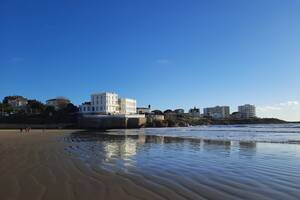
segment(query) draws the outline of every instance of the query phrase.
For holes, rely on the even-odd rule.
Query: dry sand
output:
[[[100,199],[152,199],[172,199],[172,192],[169,194],[164,191],[160,191],[158,186],[152,188],[141,180],[136,183],[130,178],[94,168],[87,165],[68,154],[64,149],[65,148],[63,138],[72,131],[53,130],[44,132],[41,130],[34,130],[30,133],[22,134],[18,131],[14,130],[1,130],[0,133],[0,200],[13,200],[17,199],[24,200],[36,200],[43,199],[48,200],[70,199],[74,200],[81,199],[87,200]]]

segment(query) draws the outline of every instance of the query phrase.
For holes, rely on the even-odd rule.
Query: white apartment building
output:
[[[132,99],[129,99],[125,98],[119,99],[118,94],[110,92],[105,92],[103,93],[96,93],[91,95],[91,100],[90,102],[86,102],[79,106],[79,109],[80,113],[87,114],[135,114],[136,112],[136,100]]]
[[[114,93],[104,92],[104,93],[91,94],[91,103],[92,111],[97,113],[112,114],[119,113],[118,94]]]
[[[229,117],[230,115],[230,107],[228,106],[215,106],[217,107],[205,108],[204,109],[204,116],[213,117],[211,118],[218,119],[224,119]]]
[[[246,104],[245,105],[239,106],[238,107],[238,111],[240,114],[241,118],[247,119],[251,118],[255,118],[256,116],[256,109],[254,105]]]
[[[120,111],[121,114],[136,114],[137,110],[136,105],[137,105],[136,100],[127,98],[121,98],[123,99],[119,99]]]

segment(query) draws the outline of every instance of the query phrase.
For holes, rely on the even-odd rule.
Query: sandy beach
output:
[[[38,200],[69,199],[76,200],[82,199],[86,200],[99,199],[163,199],[155,193],[142,187],[142,182],[139,186],[127,178],[115,175],[104,171],[97,170],[70,156],[64,150],[65,147],[62,141],[63,137],[73,131],[60,131],[55,130],[43,132],[40,130],[34,130],[30,133],[22,134],[18,131],[11,130],[4,131],[0,131],[0,171],[1,175],[0,182],[0,200]],[[170,193],[170,197],[174,196]]]
[[[285,144],[275,143],[199,139],[186,137],[179,137],[184,130],[185,135],[198,133],[204,137],[207,133],[212,139],[221,132],[213,132],[216,128],[211,127],[212,131],[202,130],[202,128],[192,128],[188,130],[183,128],[173,129],[153,129],[119,130],[104,132],[85,132],[77,130],[33,130],[29,133],[21,133],[17,130],[0,130],[0,200],[7,200],[75,200],[79,199],[90,200],[96,199],[115,200],[123,199],[136,200],[191,200],[212,199],[216,200],[239,199],[257,199],[264,200],[299,199],[300,164],[299,157],[300,146],[296,144]],[[248,139],[248,134],[255,134],[258,140],[265,138],[257,134],[257,128],[240,129],[233,135],[240,135]],[[298,138],[294,129],[288,137],[294,140]],[[256,131],[252,132],[242,132],[244,129]],[[275,131],[276,137],[282,137]],[[225,133],[224,128],[218,128]]]

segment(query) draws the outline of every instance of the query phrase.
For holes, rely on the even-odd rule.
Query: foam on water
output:
[[[182,128],[152,128],[148,129],[128,130],[110,130],[108,134],[119,134],[132,135],[136,134],[155,135],[190,138],[198,138],[216,140],[242,141],[265,142],[290,143],[300,143],[300,124],[277,124],[275,125],[234,125],[212,126],[201,126]]]

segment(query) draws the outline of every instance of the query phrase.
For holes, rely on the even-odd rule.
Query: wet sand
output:
[[[86,199],[91,200],[95,199],[116,200],[122,199],[137,200],[154,200],[158,199],[177,200],[185,199],[189,200],[214,199],[218,200],[235,199],[300,199],[300,162],[299,158],[300,146],[291,144],[274,144],[268,143],[220,141],[138,134],[134,135],[125,135],[118,131],[112,135],[100,133],[79,132],[68,130],[34,130],[30,133],[21,134],[17,131],[10,130],[0,132],[0,200],[33,200]]]
[[[152,199],[166,199],[159,196],[159,187],[153,187],[158,191],[153,191],[145,186],[143,182],[135,183],[130,179],[116,174],[94,168],[71,156],[66,153],[64,144],[62,138],[69,134],[71,131],[47,131],[44,133],[40,130],[33,130],[31,133],[21,134],[17,131],[8,130],[10,131],[0,131],[0,171],[1,175],[0,182],[0,200],[13,200],[17,199],[24,200],[50,200],[69,199],[76,200],[82,199],[86,200],[101,199]],[[174,195],[170,192],[162,192],[171,199]]]

